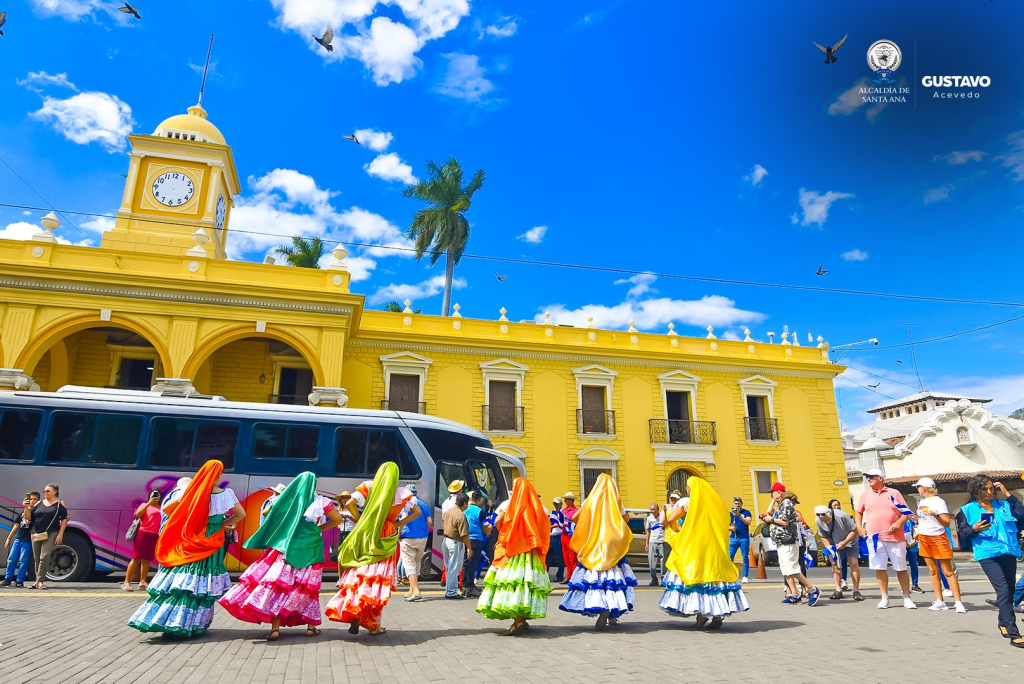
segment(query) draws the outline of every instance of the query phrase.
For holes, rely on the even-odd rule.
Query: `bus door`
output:
[[[493,455],[497,458],[506,484],[506,489],[509,495],[511,494],[515,477],[526,477],[526,470],[525,465],[522,460],[510,455],[492,448],[483,447],[477,446],[477,450]],[[496,504],[501,502],[495,501]]]
[[[449,484],[456,480],[465,480],[465,471],[464,464],[452,461],[439,460],[435,462],[436,471],[435,484],[433,521],[435,530],[428,545],[433,569],[439,572],[443,564],[443,553],[441,549],[441,544],[443,540],[441,514],[441,506],[450,495],[448,488]]]

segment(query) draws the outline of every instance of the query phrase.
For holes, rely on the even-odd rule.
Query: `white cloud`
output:
[[[708,325],[725,327],[737,324],[759,322],[767,317],[763,314],[736,308],[734,301],[722,296],[710,295],[697,300],[676,300],[668,298],[649,299],[640,301],[630,300],[614,306],[591,304],[574,309],[567,309],[562,303],[540,308],[541,312],[550,312],[555,323],[586,327],[588,317],[593,317],[595,327],[618,329],[628,326],[628,321],[633,320],[637,328],[645,330],[660,328],[672,322],[703,327]],[[537,322],[543,322],[543,313],[534,317]]]
[[[513,17],[503,17],[494,24],[489,25],[482,29],[482,34],[495,38],[503,38],[510,37],[517,32],[517,19]]]
[[[77,87],[72,83],[69,80],[66,72],[55,74],[50,74],[44,71],[32,72],[30,70],[25,79],[16,79],[16,84],[30,89],[39,92],[39,89],[33,86],[40,85],[51,85],[59,87],[65,87],[77,92]]]
[[[1006,414],[1024,406],[1024,374],[996,377],[968,377],[958,378],[952,377],[940,378],[935,385],[943,391],[979,398],[990,398],[994,401],[987,406],[998,413]]]
[[[35,118],[49,123],[69,140],[79,144],[98,142],[110,153],[123,151],[125,146],[125,138],[131,131],[134,122],[130,106],[116,96],[101,92],[82,92],[63,100],[45,96],[41,109],[30,114]]]
[[[382,132],[376,129],[358,129],[354,133],[358,141],[363,145],[374,151],[383,152],[389,146],[393,139],[393,135],[389,132]]]
[[[41,225],[21,221],[9,224],[0,230],[0,239],[13,240],[30,240],[36,234],[44,232]],[[89,239],[84,239],[73,243],[67,239],[55,234],[54,236],[59,244],[68,245],[91,246],[94,242]]]
[[[979,150],[971,151],[954,151],[947,155],[937,155],[932,159],[935,161],[944,161],[950,165],[963,165],[970,161],[981,162],[986,153]]]
[[[1005,167],[1010,169],[1015,181],[1020,181],[1024,180],[1024,131],[1018,131],[1008,136],[1009,149],[1007,153],[997,158]]]
[[[397,180],[409,185],[417,183],[417,178],[413,175],[411,166],[403,162],[395,152],[378,155],[373,161],[363,167],[369,175],[392,181]]]
[[[650,286],[658,277],[654,275],[646,272],[633,275],[629,278],[614,281],[615,285],[630,283],[634,285],[627,291],[627,297],[632,298],[636,298],[648,293],[656,293],[657,291]]]
[[[58,16],[71,21],[77,21],[91,14],[97,9],[105,9],[106,3],[96,0],[30,0],[36,13],[42,16]]]
[[[815,223],[821,228],[826,220],[832,203],[841,199],[854,198],[853,194],[830,191],[823,194],[801,188],[798,197],[803,216],[799,223],[805,227]],[[797,215],[795,214],[790,218],[793,223],[797,223]]]
[[[748,182],[750,182],[752,186],[757,186],[768,173],[766,169],[759,164],[755,164],[752,168],[750,173],[742,178]]]
[[[488,102],[483,98],[495,89],[494,84],[485,77],[486,70],[480,65],[478,56],[459,53],[448,53],[443,55],[448,61],[447,68],[441,82],[435,85],[434,90],[440,94],[475,103]]]
[[[281,30],[293,31],[302,36],[312,50],[328,61],[341,61],[351,58],[362,62],[371,72],[376,83],[381,86],[400,82],[415,75],[421,64],[417,54],[427,42],[440,38],[455,28],[470,11],[468,0],[353,0],[270,0],[278,13],[277,22]],[[334,52],[327,52],[313,40],[312,35],[320,36],[328,25],[335,29]],[[397,14],[372,16],[378,11],[378,5],[398,7],[407,23],[401,21]]]
[[[857,81],[852,87],[840,94],[834,102],[830,104],[828,111],[829,115],[839,115],[848,116],[856,112],[865,104],[872,104],[866,110],[866,116],[869,121],[873,121],[887,105],[887,103],[865,103],[860,89],[868,87],[868,79],[864,77]]]
[[[391,300],[402,302],[408,299],[414,302],[437,295],[443,291],[445,280],[444,275],[438,275],[417,284],[390,284],[377,290],[368,300],[370,304],[379,304]],[[457,277],[453,279],[453,290],[464,289],[467,285],[466,279]]]
[[[931,189],[926,192],[923,199],[924,204],[928,204],[943,200],[948,198],[951,190],[952,186],[948,184],[940,187]]]
[[[102,233],[113,229],[115,225],[115,219],[108,217],[95,217],[78,224],[82,229]]]
[[[358,282],[368,279],[376,265],[376,261],[366,257],[356,256],[354,257],[350,256],[345,259],[352,282]]]
[[[859,262],[867,260],[869,256],[869,253],[856,248],[841,254],[841,258],[845,261]]]
[[[533,244],[540,244],[543,240],[548,229],[547,226],[542,225],[530,229],[516,238],[518,239]]]

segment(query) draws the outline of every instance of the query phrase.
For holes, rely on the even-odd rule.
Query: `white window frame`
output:
[[[619,373],[599,365],[594,364],[573,369],[572,372],[575,378],[577,395],[577,409],[582,409],[582,390],[584,386],[601,387],[605,388],[605,411],[612,411],[612,400],[615,378]],[[578,439],[613,441],[617,436],[618,427],[616,424],[614,433],[589,433],[577,432]],[[573,418],[578,429],[580,423],[574,414]]]
[[[759,493],[757,479],[757,473],[762,472],[776,473],[776,482],[782,482],[782,468],[750,467],[750,474],[752,486],[753,502],[755,507],[754,518],[759,519],[761,512],[759,506]]]
[[[424,390],[430,365],[434,363],[432,359],[410,352],[405,351],[379,357],[383,370],[385,384],[384,391],[384,399],[389,401],[390,393],[391,374],[419,376],[418,403],[424,403]]]
[[[616,485],[619,485],[617,464],[620,459],[620,455],[612,449],[604,447],[588,447],[577,454],[581,501],[587,495],[583,492],[584,482],[584,469],[611,469],[611,476]]]
[[[762,397],[766,399],[769,419],[775,419],[774,406],[774,392],[778,383],[760,375],[755,375],[736,381],[741,389],[744,418],[750,417],[747,413],[747,397]],[[748,438],[747,443],[763,445],[778,445],[780,440],[752,440]],[[744,430],[745,436],[749,433],[744,421]]]
[[[153,363],[153,369],[150,380],[150,386],[155,385],[155,379],[162,374],[159,355],[154,349],[150,349],[108,345],[111,355],[111,361],[108,386],[113,387],[118,387],[117,379],[122,359],[141,360],[146,360]]]
[[[515,398],[515,407],[522,407],[522,391],[526,372],[530,369],[526,366],[505,358],[479,363],[483,378],[485,405],[490,405],[489,392],[491,381],[514,382],[516,387]],[[492,434],[510,437],[522,437],[525,432],[512,430],[482,430],[487,434]]]

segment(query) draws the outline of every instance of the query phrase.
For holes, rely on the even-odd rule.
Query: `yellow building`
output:
[[[446,317],[364,310],[364,296],[350,293],[345,249],[336,247],[333,262],[323,271],[225,260],[232,197],[239,192],[237,173],[224,137],[198,105],[161,123],[152,135],[134,135],[125,191],[114,227],[96,248],[58,244],[51,233],[60,223],[51,214],[32,241],[0,241],[0,370],[0,387],[39,387],[46,392],[67,384],[137,388],[179,385],[241,401],[300,403],[426,412],[482,429],[498,449],[522,459],[533,482],[547,499],[569,490],[585,493],[601,471],[616,478],[628,507],[643,508],[699,473],[725,496],[742,495],[752,510],[765,510],[770,483],[782,478],[809,505],[845,496],[845,469],[832,380],[843,368],[828,363],[826,343],[804,348],[795,340],[776,344],[703,338],[645,333],[510,322],[502,309],[498,320]]]

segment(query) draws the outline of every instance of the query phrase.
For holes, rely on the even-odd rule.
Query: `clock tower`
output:
[[[208,121],[206,111],[198,104],[187,110],[187,114],[172,116],[161,123],[151,135],[130,135],[130,164],[121,206],[116,213],[115,228],[103,234],[102,247],[124,250],[182,255],[198,243],[192,237],[197,230],[203,231],[209,239],[204,248],[211,258],[224,259],[227,227],[234,196],[241,191],[231,151],[220,131]]]

